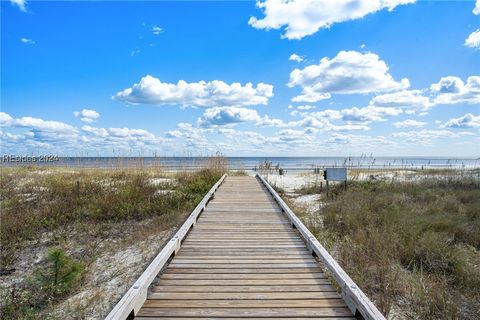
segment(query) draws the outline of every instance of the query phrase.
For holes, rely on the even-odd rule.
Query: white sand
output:
[[[281,188],[287,192],[292,193],[296,190],[304,186],[319,184],[324,179],[320,175],[300,173],[289,173],[285,175],[271,174],[265,176],[268,182],[273,186]]]

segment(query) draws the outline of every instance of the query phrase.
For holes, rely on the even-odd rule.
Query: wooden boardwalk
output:
[[[355,319],[352,313],[325,275],[298,232],[262,183],[256,177],[227,177],[181,245],[180,249],[162,273],[157,283],[152,286],[143,305],[134,319],[237,319],[241,318],[282,319]]]

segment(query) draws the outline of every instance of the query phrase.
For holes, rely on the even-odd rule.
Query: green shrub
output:
[[[42,267],[36,270],[31,277],[25,280],[20,286],[2,290],[2,309],[0,313],[2,319],[44,319],[48,316],[42,316],[42,311],[51,304],[56,302],[74,290],[77,286],[84,272],[84,268],[83,264],[70,258],[61,249],[52,249],[48,254],[48,263],[46,267]]]

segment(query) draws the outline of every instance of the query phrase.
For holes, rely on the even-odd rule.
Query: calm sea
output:
[[[465,169],[480,168],[480,157],[474,158],[421,157],[384,157],[362,156],[360,157],[227,157],[230,169],[252,170],[266,161],[271,163],[272,167],[277,166],[286,170],[292,171],[303,171],[315,168],[334,167],[365,168],[377,169],[386,168],[424,169],[431,168],[452,168]],[[173,170],[193,170],[206,165],[210,159],[206,157],[59,157],[58,161],[46,162],[17,162],[13,163],[1,162],[1,166],[25,166],[29,165],[52,166],[98,168],[134,167],[145,166],[161,166]]]

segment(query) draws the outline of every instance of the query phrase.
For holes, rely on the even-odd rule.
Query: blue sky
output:
[[[479,157],[480,151],[480,1],[346,0],[334,2],[323,0],[284,1],[280,0],[229,2],[90,2],[49,2],[16,0],[1,2],[1,144],[3,153],[53,153],[61,155],[208,155],[218,151],[230,156],[320,156],[374,154],[378,156],[456,156]]]

